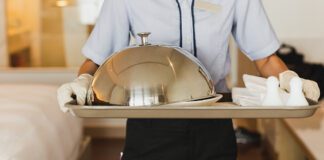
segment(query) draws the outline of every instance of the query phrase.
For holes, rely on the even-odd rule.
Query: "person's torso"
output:
[[[131,32],[133,36],[140,32],[152,32],[148,40],[152,43],[159,43],[180,46],[194,55],[196,44],[196,53],[197,57],[205,66],[210,73],[215,83],[217,83],[224,79],[230,68],[230,62],[228,50],[229,37],[232,29],[235,9],[235,0],[195,0],[194,5],[194,11],[192,11],[193,0],[127,0],[128,13],[130,18],[130,22]],[[137,44],[141,40],[137,37]]]

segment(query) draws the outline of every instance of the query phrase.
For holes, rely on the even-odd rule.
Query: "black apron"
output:
[[[236,140],[232,124],[232,120],[228,119],[152,119],[129,119],[127,122],[126,141],[122,160],[219,160],[235,160],[237,152],[236,145]]]

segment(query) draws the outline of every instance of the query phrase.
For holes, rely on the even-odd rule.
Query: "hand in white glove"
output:
[[[320,90],[318,84],[314,81],[310,80],[302,79],[303,85],[303,91],[306,97],[312,100],[317,101],[319,101],[318,100],[320,96]],[[283,72],[279,74],[280,88],[281,88],[288,91],[289,93],[290,89],[290,81],[293,77],[298,76],[298,74],[290,70]]]
[[[75,95],[76,97],[77,103],[80,105],[84,105],[86,101],[87,95],[88,90],[91,83],[92,83],[93,77],[92,75],[86,74],[82,74],[72,82],[64,84],[57,90],[57,96],[59,104],[60,107],[63,112],[67,112],[68,110],[64,105],[69,102],[73,100],[72,95]]]

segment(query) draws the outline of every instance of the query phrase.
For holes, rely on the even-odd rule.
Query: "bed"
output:
[[[44,73],[39,72],[32,74],[28,73],[29,76],[25,76],[26,72],[17,71],[9,72],[0,71],[0,160],[7,160],[11,159],[18,160],[69,160],[80,159],[83,149],[80,149],[84,142],[82,121],[68,114],[62,113],[59,108],[56,97],[56,91],[59,84],[73,77],[71,73],[69,76],[63,75],[63,79],[57,80],[50,79],[54,83],[45,83],[46,79],[51,77],[43,75],[50,74],[57,79],[59,77],[55,74],[62,74],[61,72],[50,72],[44,71]],[[38,81],[45,81],[43,82],[38,82],[31,80],[36,77],[40,76]]]

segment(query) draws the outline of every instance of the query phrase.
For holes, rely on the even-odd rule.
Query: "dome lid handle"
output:
[[[139,46],[143,46],[150,45],[150,43],[148,43],[148,36],[152,33],[148,32],[143,32],[136,34],[141,37],[141,43],[143,43]]]

